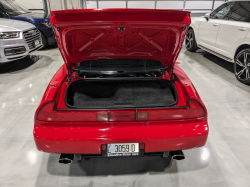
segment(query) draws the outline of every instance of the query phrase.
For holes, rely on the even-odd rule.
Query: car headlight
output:
[[[20,36],[20,32],[0,32],[0,39],[4,39],[19,38]]]
[[[46,27],[51,27],[51,26],[50,22],[40,22],[38,23],[48,26]]]

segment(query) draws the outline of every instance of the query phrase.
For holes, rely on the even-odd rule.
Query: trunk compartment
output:
[[[134,108],[144,108],[163,107],[167,107],[175,105],[177,101],[177,94],[174,85],[170,81],[163,79],[158,78],[130,79],[125,79],[123,78],[119,79],[85,79],[79,80],[74,82],[68,87],[66,95],[66,104],[69,108],[90,109],[97,109]]]

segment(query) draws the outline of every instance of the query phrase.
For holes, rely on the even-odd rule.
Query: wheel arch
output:
[[[191,29],[195,32],[194,24],[191,23],[188,29],[188,30],[192,30]]]
[[[195,21],[195,23],[191,23],[188,29],[188,30],[192,30],[191,29],[194,31],[195,38],[198,45],[199,42],[199,37],[197,31],[196,27],[197,29],[199,27],[196,23]]]
[[[240,51],[247,48],[250,48],[250,44],[242,44],[238,46],[235,51],[234,58],[235,60],[235,58]]]

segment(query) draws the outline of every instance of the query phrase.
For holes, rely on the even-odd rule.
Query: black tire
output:
[[[42,50],[40,49],[45,49],[47,46],[48,45],[46,37],[44,36],[42,32],[41,33],[42,41],[43,47],[39,49]]]
[[[237,55],[236,55],[234,63],[234,72],[237,79],[239,81],[245,84],[250,85],[250,48],[249,48],[241,50]]]
[[[185,43],[186,45],[186,49],[191,52],[195,52],[198,48],[196,41],[195,36],[193,29],[190,29],[187,31]]]

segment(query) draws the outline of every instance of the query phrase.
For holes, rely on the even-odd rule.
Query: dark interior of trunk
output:
[[[66,102],[68,107],[75,108],[100,108],[104,109],[113,108],[124,108],[157,107],[166,107],[171,106],[175,104],[177,99],[176,92],[174,87],[169,81],[157,78],[140,79],[139,81],[135,79],[131,80],[127,79],[121,80],[114,79],[104,80],[99,79],[97,80],[80,80],[75,82],[70,85],[67,91],[66,98]]]

